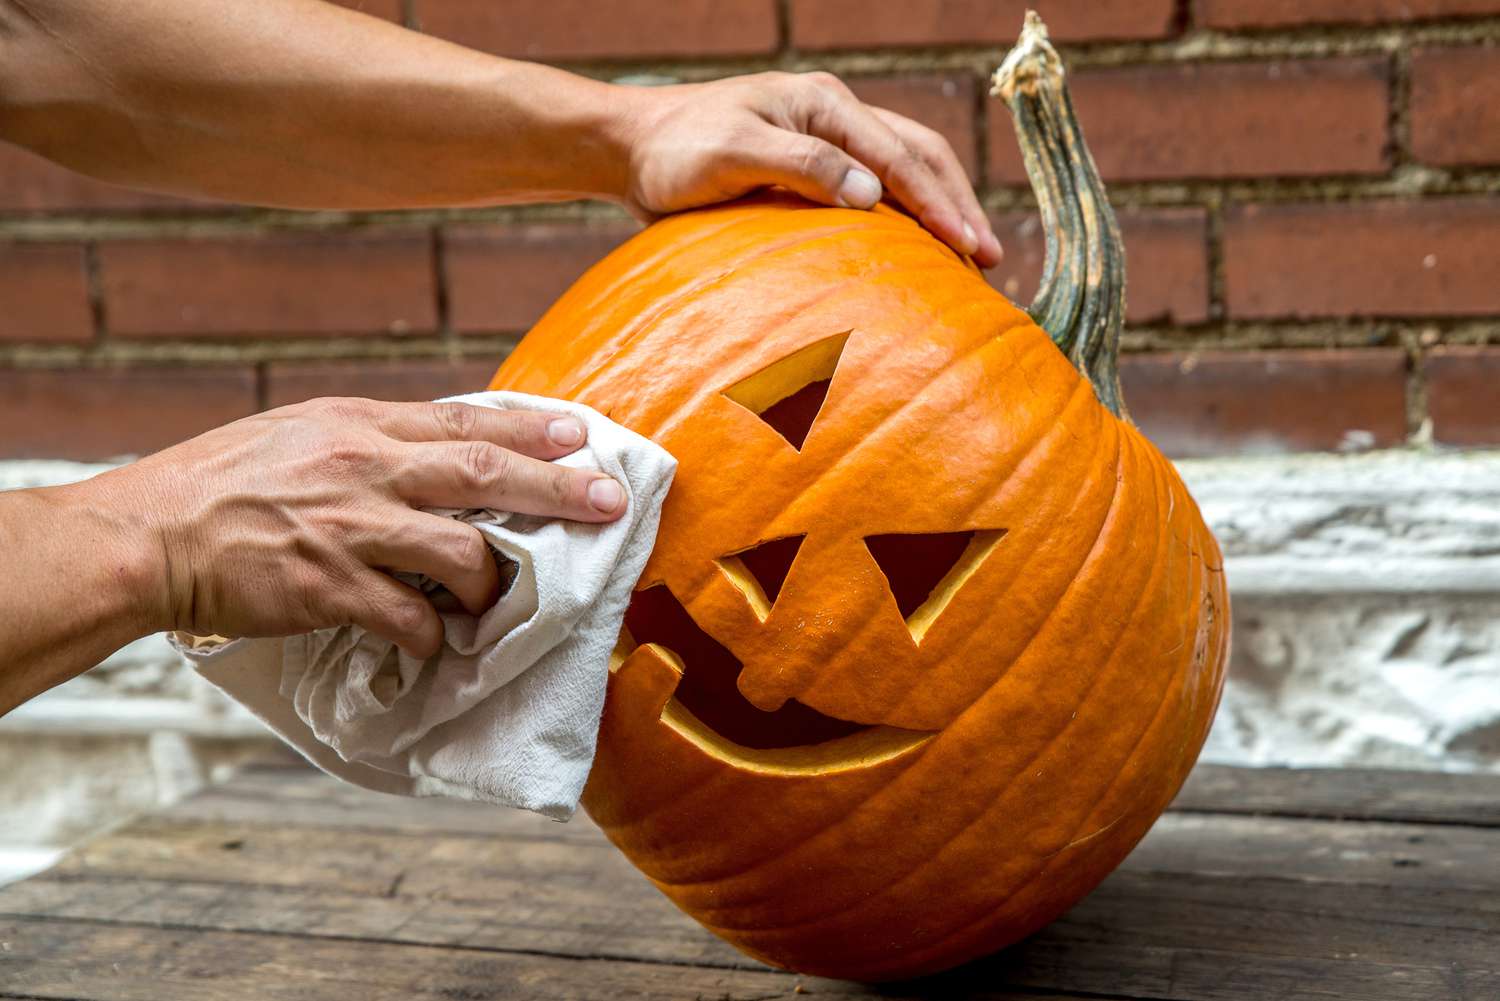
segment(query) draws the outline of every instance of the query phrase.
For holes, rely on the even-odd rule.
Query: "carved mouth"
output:
[[[780,708],[770,712],[758,709],[741,695],[736,683],[743,665],[729,650],[700,628],[665,585],[657,585],[635,593],[625,616],[626,629],[635,644],[656,646],[682,672],[669,708],[679,715],[684,711],[707,730],[740,747],[755,750],[777,749],[820,744],[875,729],[891,729],[856,723],[832,717],[791,699]]]

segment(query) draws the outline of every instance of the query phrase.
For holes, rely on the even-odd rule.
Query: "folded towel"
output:
[[[207,645],[178,638],[178,646],[204,677],[248,708],[323,771],[360,786],[391,793],[485,800],[566,820],[575,811],[594,756],[609,663],[630,595],[654,544],[660,510],[677,464],[664,449],[583,405],[508,392],[485,392],[450,398],[458,402],[496,408],[558,411],[578,416],[588,428],[586,445],[557,463],[607,472],[622,483],[628,498],[627,514],[611,524],[585,524],[485,510],[435,512],[474,524],[498,555],[504,590],[496,604],[477,618],[440,601],[445,637],[441,652],[424,662],[406,655],[387,640],[350,625],[287,638],[234,640]],[[402,579],[432,593],[435,582],[403,573]]]

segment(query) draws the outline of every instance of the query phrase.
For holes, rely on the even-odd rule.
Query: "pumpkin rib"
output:
[[[1101,804],[1124,778],[1128,768],[1162,720],[1164,710],[1169,705],[1174,688],[1183,687],[1191,671],[1182,669],[1170,671],[1151,718],[1114,774],[1112,779],[1099,798]],[[980,928],[959,923],[951,935],[926,947],[926,952],[941,954],[952,940],[967,932],[982,941],[987,937]],[[1066,845],[1046,858],[1047,865],[1028,881],[1029,885],[1044,877],[1061,855],[1078,844],[1076,828]],[[1186,780],[1188,769],[1183,769],[1171,785],[1160,807],[1165,808]],[[903,961],[920,966],[923,961],[923,953],[903,957]],[[1189,569],[1195,576],[1204,568],[1200,561],[1189,561]],[[1135,838],[1122,854],[1126,854],[1145,834],[1144,827],[1139,837]],[[1128,812],[1110,823],[1111,828],[1130,816]],[[1100,832],[1095,831],[1089,838],[1097,837]],[[1151,810],[1152,817],[1159,811]],[[1175,497],[1176,491],[1171,489],[1171,494]],[[1080,828],[1088,822],[1086,817]]]
[[[782,242],[759,246],[747,257],[721,266],[721,270],[710,276],[681,286],[671,295],[657,300],[653,309],[622,329],[612,344],[612,353],[621,353],[644,334],[654,329],[671,316],[678,307],[728,279],[737,278],[740,270],[771,255],[816,242],[819,238],[850,233],[859,227],[851,226],[829,227],[812,234],[795,235]],[[612,373],[604,368],[597,368],[587,374],[574,390],[577,396],[587,392],[593,381]]]
[[[576,303],[568,293],[544,315],[533,330],[547,331],[554,314],[579,313],[595,320],[582,329],[570,331],[569,343],[586,342],[593,326],[603,322],[598,317],[614,315],[606,306],[618,297],[621,289],[631,287],[630,279],[645,263],[657,260],[649,254],[608,279],[591,298]],[[654,329],[658,321],[671,314],[668,307],[725,278],[724,272],[710,278],[686,281],[665,301],[658,300],[658,308],[646,315],[638,315],[605,344],[595,346],[595,350],[612,355],[619,355],[642,331]],[[720,267],[730,273],[779,250],[795,247],[831,233],[844,234],[860,230],[864,224],[862,220],[846,218],[839,224],[828,224],[811,233],[795,233],[782,244],[757,243],[747,247],[748,254],[727,264],[720,261]],[[757,221],[755,214],[748,213],[730,223],[689,242],[686,247],[675,247],[663,240],[660,256],[682,256],[699,243],[707,243],[739,228],[753,228]],[[600,280],[620,264],[630,249],[639,249],[634,240],[612,252],[587,272],[581,281]],[[589,384],[586,379],[605,372],[596,366],[581,374],[586,381],[574,385],[569,394],[572,399],[581,395]]]
[[[659,307],[621,331],[606,349],[615,354],[622,352],[671,317],[676,306],[731,277],[740,278],[744,271],[779,253],[806,249],[833,238],[870,230],[869,220],[883,217],[858,210],[823,210],[854,214],[859,218],[849,219],[839,226],[829,225],[811,232],[800,231],[782,243],[757,244],[748,255],[720,263],[721,271],[710,278],[683,284],[668,298],[657,300]],[[604,369],[595,369],[586,375],[585,380],[574,388],[574,394],[583,394],[592,384],[589,379],[607,374]],[[851,280],[827,289],[826,294],[832,296],[855,282]],[[888,267],[861,278],[864,280],[904,269]],[[918,239],[892,240],[893,245],[905,243],[915,246],[923,245]],[[617,279],[609,288],[612,292],[625,283]],[[903,229],[896,230],[901,236],[909,236]],[[936,269],[939,265],[927,265],[924,269]]]

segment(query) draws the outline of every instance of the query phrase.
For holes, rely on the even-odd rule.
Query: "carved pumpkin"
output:
[[[752,956],[802,972],[881,980],[938,970],[994,950],[1043,926],[1095,886],[1144,834],[1181,785],[1206,735],[1222,683],[1228,612],[1218,547],[1173,468],[1124,416],[1114,370],[1124,285],[1116,225],[1068,107],[1060,65],[1037,21],[997,76],[1014,113],[1048,232],[1048,267],[1030,317],[987,286],[976,270],[900,213],[815,207],[773,194],[660,221],[609,255],[563,296],[498,371],[492,386],[581,400],[664,445],[681,463],[652,556],[626,618],[584,805],[610,837],[677,906]]]

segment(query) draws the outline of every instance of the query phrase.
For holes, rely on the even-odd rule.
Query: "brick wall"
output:
[[[1069,59],[1078,111],[1120,211],[1129,253],[1131,301],[1123,379],[1134,415],[1175,455],[1392,446],[1413,439],[1460,445],[1500,444],[1500,0],[1035,0]],[[269,212],[141,195],[91,182],[0,145],[0,455],[93,458],[152,449],[258,409],[331,392],[413,400],[476,387],[554,296],[634,227],[611,208],[586,205],[368,215]],[[1005,111],[985,97],[985,77],[1021,23],[1021,0],[612,0],[365,0],[365,10],[497,53],[551,61],[595,76],[700,79],[767,68],[835,70],[867,98],[921,119],[949,136],[980,188],[1009,252],[993,282],[1024,303],[1040,270],[1040,238]]]

